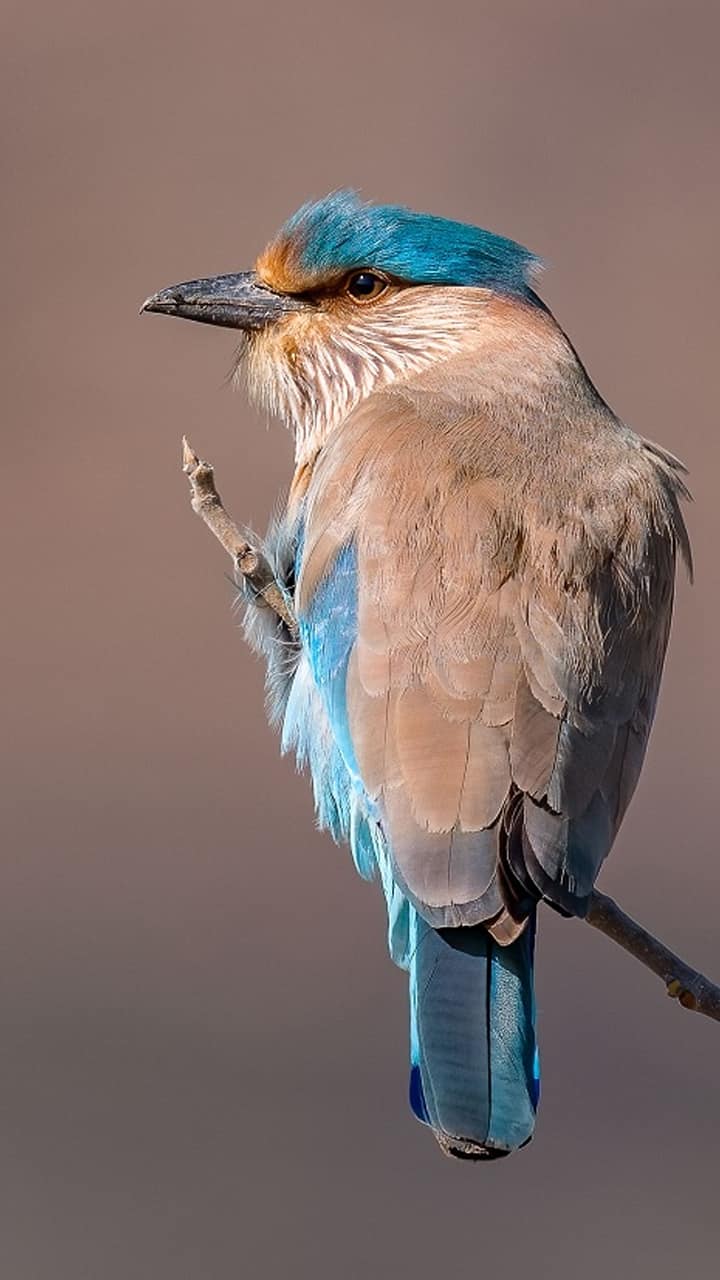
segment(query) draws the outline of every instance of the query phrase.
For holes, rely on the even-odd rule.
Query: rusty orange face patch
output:
[[[267,286],[275,291],[285,293],[299,293],[309,290],[317,281],[299,264],[302,247],[296,239],[281,236],[270,243],[259,257],[255,265],[258,276]]]

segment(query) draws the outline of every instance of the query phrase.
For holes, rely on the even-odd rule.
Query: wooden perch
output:
[[[623,948],[665,982],[668,995],[678,1000],[682,1006],[720,1022],[720,988],[682,960],[629,916],[608,896],[596,890],[590,896],[586,921]],[[268,608],[274,611],[293,637],[298,635],[297,622],[287,596],[275,578],[272,567],[264,555],[243,536],[225,510],[215,485],[213,467],[198,457],[183,437],[183,469],[190,483],[192,509],[199,514],[233,560],[236,571]]]

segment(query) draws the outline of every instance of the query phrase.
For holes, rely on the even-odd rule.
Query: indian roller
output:
[[[359,874],[380,880],[388,908],[390,954],[410,975],[410,1105],[450,1155],[475,1160],[504,1156],[532,1138],[540,1089],[532,972],[537,904],[543,899],[562,914],[581,916],[638,781],[656,705],[672,610],[677,553],[691,561],[679,500],[687,496],[679,460],[626,427],[598,394],[572,345],[533,287],[539,260],[522,246],[487,230],[338,192],[296,211],[249,271],[179,284],[152,296],[145,309],[239,330],[250,396],[294,431],[296,465],[284,511],[271,528],[264,548],[299,623],[297,636],[247,591],[246,634],[266,659],[270,718],[281,726],[282,746],[310,769],[319,825],[349,845]]]

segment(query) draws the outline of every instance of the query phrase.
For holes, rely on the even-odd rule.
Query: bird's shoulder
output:
[[[353,540],[384,561],[415,559],[430,538],[438,554],[475,564],[488,590],[513,574],[538,578],[560,593],[578,594],[604,576],[625,591],[645,591],[647,572],[671,570],[677,548],[689,564],[690,548],[679,502],[686,496],[682,466],[673,456],[629,430],[587,385],[571,386],[538,404],[491,404],[476,398],[458,404],[425,380],[368,397],[333,435],[299,479],[305,532],[301,600],[310,596],[338,549]]]

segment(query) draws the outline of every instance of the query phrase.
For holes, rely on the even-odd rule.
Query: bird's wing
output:
[[[426,919],[437,926],[489,921],[501,940],[514,936],[512,913],[527,892],[545,895],[568,910],[581,910],[637,781],[653,714],[673,601],[676,500],[668,460],[648,449],[644,474],[658,476],[652,512],[640,489],[602,544],[600,519],[583,531],[575,525],[549,527],[539,511],[520,510],[507,483],[468,463],[468,450],[457,449],[457,430],[441,434],[436,423],[396,396],[367,401],[327,445],[316,467],[307,500],[296,602],[307,653],[341,752],[387,842],[396,881]],[[657,513],[666,493],[667,519]],[[482,432],[478,422],[460,429]]]

